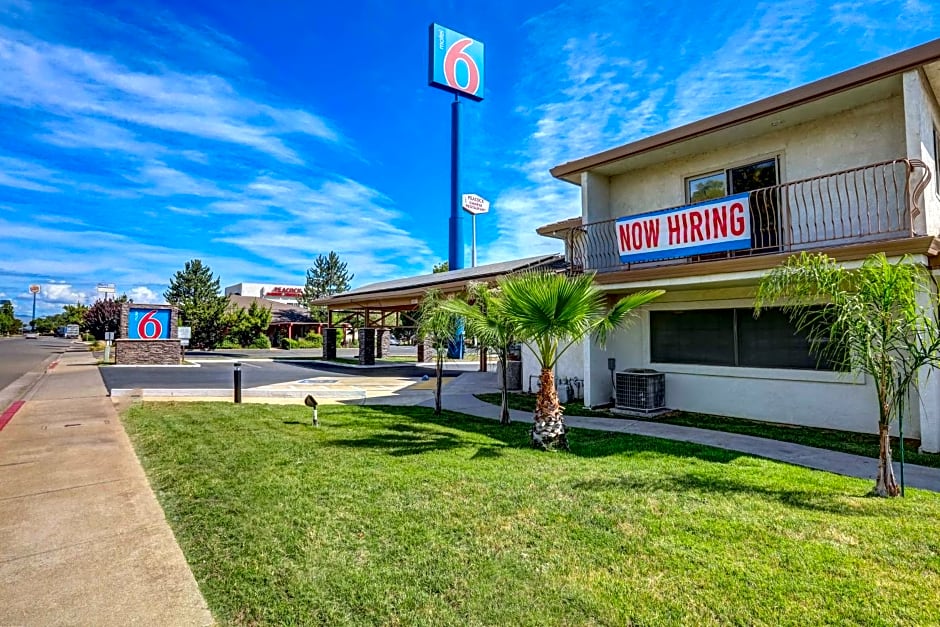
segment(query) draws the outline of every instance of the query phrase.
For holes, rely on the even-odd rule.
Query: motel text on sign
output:
[[[615,225],[620,257],[622,264],[749,248],[751,244],[751,229],[748,193],[737,195],[678,208],[624,217],[617,220]]]

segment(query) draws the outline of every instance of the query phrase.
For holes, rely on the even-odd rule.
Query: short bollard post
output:
[[[304,401],[305,405],[312,408],[312,426],[319,426],[318,419],[318,403],[312,395],[307,395]]]
[[[241,403],[241,362],[234,362],[234,403]]]

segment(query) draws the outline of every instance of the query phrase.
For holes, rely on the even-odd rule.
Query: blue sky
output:
[[[317,254],[336,250],[356,275],[354,285],[426,272],[446,258],[449,205],[449,94],[427,86],[427,26],[435,21],[484,41],[486,48],[486,100],[463,105],[463,190],[491,199],[491,213],[477,220],[480,264],[559,250],[557,242],[536,236],[536,226],[580,213],[579,188],[550,178],[549,167],[764,97],[933,39],[940,23],[926,0],[820,2],[793,0],[746,3],[728,1],[590,2],[278,2],[222,1],[89,3],[0,0],[0,298],[13,299],[19,316],[30,316],[29,283],[42,284],[37,315],[58,312],[64,303],[92,302],[97,282],[112,282],[138,302],[159,301],[171,276],[189,259],[202,258],[226,285],[243,281],[299,284]]]

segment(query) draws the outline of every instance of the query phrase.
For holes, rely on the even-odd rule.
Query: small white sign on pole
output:
[[[487,213],[490,205],[489,201],[476,194],[462,194],[462,208],[469,213],[476,215]]]
[[[181,326],[177,328],[178,332],[178,339],[183,340],[191,340],[191,327],[187,326]]]
[[[111,331],[106,331],[105,334],[105,340],[108,341],[113,341],[115,338],[115,332]]]

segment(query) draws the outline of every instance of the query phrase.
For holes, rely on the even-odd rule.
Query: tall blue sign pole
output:
[[[449,228],[448,267],[451,271],[463,268],[464,257],[461,207],[460,172],[460,101],[457,95],[451,104],[451,178],[450,193],[451,194]]]

